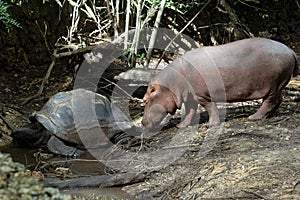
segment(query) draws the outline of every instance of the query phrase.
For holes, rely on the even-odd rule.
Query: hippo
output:
[[[263,103],[256,113],[249,116],[249,120],[257,120],[269,117],[279,106],[282,100],[282,91],[288,83],[293,75],[296,76],[298,72],[297,57],[293,51],[282,43],[270,39],[262,38],[249,38],[222,45],[197,48],[190,51],[174,61],[163,69],[149,84],[146,93],[143,98],[145,105],[144,113],[142,123],[146,130],[157,127],[165,116],[169,113],[173,114],[184,105],[186,113],[185,118],[176,127],[183,128],[194,123],[195,115],[199,103],[207,112],[209,117],[208,126],[220,125],[220,118],[216,103],[221,102],[239,102],[258,99],[263,99]]]

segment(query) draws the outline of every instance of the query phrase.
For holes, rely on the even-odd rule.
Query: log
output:
[[[86,177],[80,177],[67,180],[52,182],[45,181],[43,186],[49,187],[53,187],[61,189],[65,188],[69,188],[90,187],[108,187],[126,185],[139,182],[144,180],[146,176],[145,174],[139,173],[135,173],[129,172],[131,173],[125,173],[109,175],[105,175]]]

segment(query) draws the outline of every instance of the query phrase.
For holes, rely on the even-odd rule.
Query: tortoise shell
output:
[[[110,101],[104,96],[85,89],[77,89],[65,92],[60,92],[51,97],[41,110],[33,114],[33,117],[49,131],[58,138],[64,141],[72,144],[88,146],[90,148],[95,147],[107,142],[110,138],[110,133],[113,134],[122,129],[131,128],[133,125],[124,113],[116,107],[111,105]],[[105,136],[101,133],[105,131]]]

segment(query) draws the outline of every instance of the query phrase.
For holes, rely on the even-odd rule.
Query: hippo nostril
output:
[[[147,129],[147,128],[152,127],[152,126],[151,122],[148,121],[144,119],[141,121],[142,126]]]

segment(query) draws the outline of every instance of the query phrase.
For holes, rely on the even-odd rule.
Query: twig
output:
[[[181,29],[176,35],[169,43],[165,49],[157,64],[156,65],[155,69],[156,68],[157,68],[164,56],[166,52],[171,45],[182,32],[195,20],[198,16],[208,5],[211,1],[212,0],[208,0],[196,15]]]
[[[52,63],[51,63],[45,76],[43,79],[42,83],[41,84],[38,92],[34,95],[30,97],[25,99],[21,105],[25,105],[26,104],[33,99],[34,99],[40,96],[42,93],[44,89],[44,87],[49,78],[53,68],[56,62],[56,58],[52,59]],[[56,54],[57,50],[56,48],[54,51],[54,54]]]
[[[214,24],[207,25],[205,26],[197,27],[197,29],[203,29],[210,28],[214,26],[218,26],[223,25],[224,26],[229,24],[227,23],[216,23]]]
[[[26,115],[32,113],[32,110],[25,110],[24,108],[18,107],[20,106],[9,104],[11,105],[4,105],[4,104],[2,105],[8,108],[10,108],[22,114],[22,115]]]
[[[164,147],[161,149],[175,149],[180,148],[195,147],[200,145],[198,144],[184,144],[186,145],[182,145],[170,146]]]
[[[259,8],[260,7],[250,5],[244,2],[245,1],[238,0],[239,3],[240,1],[240,3],[245,5],[251,8],[258,10],[267,11],[265,9]]]
[[[127,165],[131,164],[134,160],[134,158],[138,156],[138,155],[141,151],[143,147],[144,137],[143,138],[144,134],[141,134],[141,139],[140,146],[138,150],[131,158],[131,159],[127,164]]]
[[[2,115],[0,113],[0,117],[7,126],[7,127],[13,131],[15,130],[15,127],[12,125],[11,125],[10,121],[9,123],[7,119],[6,121],[6,118]]]
[[[299,185],[300,181],[298,179],[294,184],[293,188],[295,191],[295,188]]]
[[[18,53],[22,54],[25,62],[28,66],[29,67],[32,65],[30,63],[27,55],[23,48],[19,48]]]
[[[47,34],[43,34],[43,32],[37,20],[35,20],[35,24],[36,24],[39,31],[44,40],[45,46],[48,51],[49,54],[51,54],[51,50],[50,49],[45,35]]]
[[[103,78],[103,79],[116,87],[126,94],[129,98],[133,100],[140,101],[140,102],[143,100],[134,97],[131,95],[126,91],[120,87],[120,86],[113,82],[105,78]]]
[[[264,196],[255,192],[246,190],[244,189],[242,189],[242,191],[256,196],[262,199],[266,200],[269,199]]]

